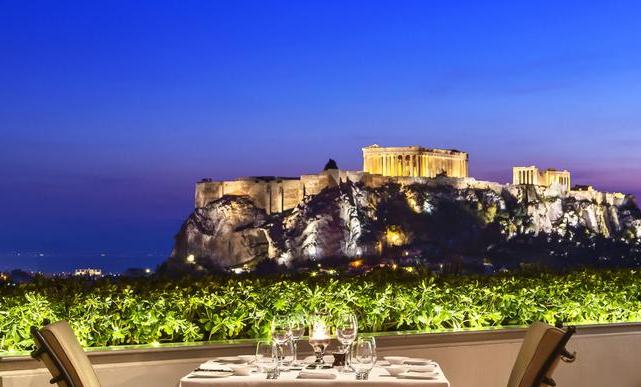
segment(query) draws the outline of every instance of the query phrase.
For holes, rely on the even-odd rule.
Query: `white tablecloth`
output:
[[[369,375],[369,380],[365,381],[361,381],[355,380],[355,375],[340,373],[337,379],[297,379],[299,371],[295,371],[281,372],[279,379],[275,380],[267,380],[264,373],[253,373],[248,376],[231,376],[223,378],[189,378],[188,375],[182,378],[180,382],[180,387],[201,387],[205,386],[228,387],[265,387],[268,385],[281,385],[293,387],[303,386],[308,387],[326,387],[331,385],[333,387],[352,387],[356,384],[379,387],[403,387],[407,386],[412,387],[420,386],[433,387],[450,387],[449,382],[441,371],[439,366],[440,378],[433,380],[401,379],[391,376],[381,367],[375,367]]]

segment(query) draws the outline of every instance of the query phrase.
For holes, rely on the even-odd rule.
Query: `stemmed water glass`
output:
[[[298,342],[305,332],[305,324],[306,324],[304,315],[300,314],[295,314],[290,317],[290,325],[291,339],[293,346],[293,359],[292,366],[296,367],[301,365],[298,361]]]
[[[352,357],[351,364],[356,374],[356,380],[367,380],[370,372],[373,368],[377,360],[376,351],[376,345],[374,339],[359,338],[352,345]]]
[[[351,313],[343,313],[338,316],[335,324],[336,336],[338,340],[344,347],[346,351],[346,370],[349,370],[350,364],[351,350],[350,352],[351,345],[356,339],[358,332],[358,325],[356,316]]]
[[[289,342],[292,334],[288,318],[282,315],[278,315],[273,318],[271,326],[271,330],[272,338],[277,347],[277,355],[279,362],[282,361],[283,346]]]

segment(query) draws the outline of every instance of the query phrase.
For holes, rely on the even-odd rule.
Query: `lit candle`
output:
[[[326,326],[325,324],[322,320],[319,320],[313,323],[312,335],[311,339],[320,340],[329,338],[329,334],[328,336]]]
[[[326,323],[323,319],[318,316],[313,320],[310,330],[309,344],[311,345],[315,353],[316,357],[316,366],[321,367],[324,365],[323,356],[326,349],[330,342],[330,338]]]

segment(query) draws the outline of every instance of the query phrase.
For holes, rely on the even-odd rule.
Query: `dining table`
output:
[[[389,374],[385,367],[377,365],[372,369],[367,380],[357,380],[354,373],[339,372],[327,370],[334,375],[330,378],[303,377],[301,370],[295,370],[281,371],[278,379],[267,379],[265,373],[254,370],[247,375],[208,376],[207,373],[197,372],[192,372],[180,379],[179,387],[261,387],[278,385],[295,387],[299,386],[312,387],[352,387],[356,385],[383,387],[450,387],[449,382],[438,364],[433,363],[435,368],[434,376],[427,378],[406,376],[393,376]]]

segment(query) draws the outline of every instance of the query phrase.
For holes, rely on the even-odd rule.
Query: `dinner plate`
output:
[[[224,378],[233,375],[233,372],[221,371],[194,371],[187,377],[190,378]]]

